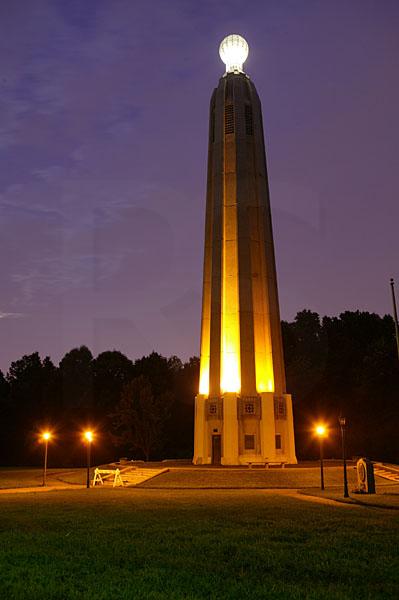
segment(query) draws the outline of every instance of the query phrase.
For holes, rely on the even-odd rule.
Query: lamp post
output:
[[[347,498],[349,497],[348,486],[347,474],[346,453],[346,442],[345,438],[346,424],[346,418],[342,416],[339,417],[339,422],[341,430],[342,450],[343,467],[344,477],[344,497]]]
[[[393,309],[395,328],[396,341],[397,345],[398,358],[399,360],[399,328],[397,311],[395,294],[394,285],[394,279],[392,278],[391,277],[390,282],[392,295]]]
[[[324,479],[323,456],[323,440],[326,435],[326,427],[323,425],[317,425],[315,431],[319,439],[320,459],[320,474],[321,490],[325,489],[324,483]]]
[[[46,431],[41,434],[41,438],[44,443],[45,450],[44,453],[44,458],[43,479],[43,486],[46,486],[47,473],[47,469],[48,447],[48,443],[52,436],[51,432],[47,431]]]
[[[87,444],[87,470],[86,487],[90,489],[90,478],[91,456],[91,446],[93,439],[93,432],[89,430],[84,432],[84,438]]]

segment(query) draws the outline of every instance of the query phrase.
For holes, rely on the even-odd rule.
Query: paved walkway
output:
[[[359,505],[339,502],[325,498],[310,496],[306,496],[302,494],[297,490],[282,489],[274,488],[276,489],[256,490],[267,495],[280,495],[301,501],[305,501],[327,505],[334,506],[352,507],[359,508]],[[55,486],[26,487],[5,489],[0,489],[0,494],[42,493],[43,492],[47,492],[59,490],[74,490],[79,489],[81,490],[86,488],[86,486],[80,485],[66,485]]]
[[[294,498],[297,500],[304,501],[332,506],[362,508],[360,504],[353,503],[340,501],[321,497],[317,496],[312,496],[303,494],[297,491],[298,492],[289,494],[287,495]]]
[[[85,489],[86,486],[80,485],[74,485],[71,484],[67,485],[62,485],[58,486],[56,485],[48,486],[42,487],[44,486],[36,487],[26,487],[10,488],[0,489],[0,494],[13,494],[35,492],[46,492],[60,490]]]

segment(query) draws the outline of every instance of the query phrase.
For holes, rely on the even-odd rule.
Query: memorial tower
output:
[[[226,66],[226,70],[212,96],[210,106],[208,163],[201,338],[200,381],[195,406],[194,464],[211,464],[236,465],[260,462],[296,463],[291,395],[286,393],[285,376],[271,217],[263,131],[261,104],[255,86],[242,67],[248,55],[248,44],[241,36],[234,34],[226,37],[220,45],[219,54]]]

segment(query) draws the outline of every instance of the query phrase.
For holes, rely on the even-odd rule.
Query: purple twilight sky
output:
[[[208,118],[209,97],[224,69],[217,52],[221,38],[230,33],[241,33],[251,46],[246,70],[256,84],[263,106],[282,318],[291,319],[304,307],[330,316],[358,308],[383,314],[390,311],[389,276],[399,278],[398,228],[399,216],[399,2],[395,0],[33,0],[2,0],[0,4],[0,157],[0,369],[7,370],[11,361],[36,350],[57,362],[68,349],[86,343],[95,354],[106,349],[118,349],[134,359],[152,351],[188,358],[199,351]]]

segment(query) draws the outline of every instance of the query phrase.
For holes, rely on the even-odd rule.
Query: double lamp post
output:
[[[89,488],[90,486],[90,480],[91,458],[91,447],[94,437],[94,432],[88,430],[83,433],[83,438],[87,445],[87,466],[86,487]],[[47,483],[47,473],[48,451],[48,444],[52,437],[52,433],[49,431],[45,431],[40,435],[40,439],[44,444],[44,456],[43,477],[43,481],[42,485],[45,487]]]

